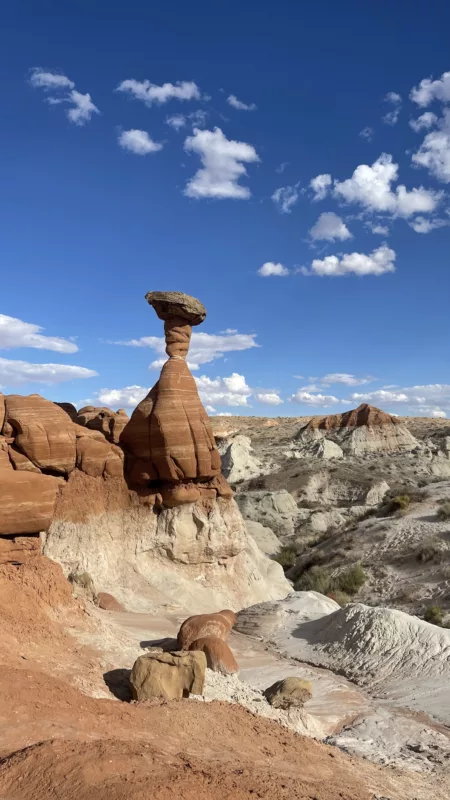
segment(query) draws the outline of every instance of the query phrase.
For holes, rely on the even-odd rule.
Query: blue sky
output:
[[[0,87],[3,111],[0,132],[2,182],[0,260],[3,279],[0,327],[0,388],[5,393],[38,393],[55,400],[133,407],[158,377],[163,326],[143,298],[147,290],[181,290],[199,297],[209,310],[206,322],[195,331],[190,359],[203,401],[212,414],[298,415],[339,412],[366,400],[392,412],[450,416],[449,336],[450,152],[450,8],[435,0],[423,5],[340,3],[195,3],[39,2],[18,0],[1,11]]]

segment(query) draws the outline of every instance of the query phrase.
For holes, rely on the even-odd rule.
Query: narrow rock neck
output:
[[[166,347],[166,352],[169,357],[176,357],[187,358],[192,331],[192,326],[186,323],[185,318],[174,316],[166,319],[164,324]]]

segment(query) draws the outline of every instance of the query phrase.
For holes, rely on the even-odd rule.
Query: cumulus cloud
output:
[[[220,405],[231,407],[240,406],[248,406],[248,400],[252,394],[252,389],[247,385],[245,377],[237,373],[233,373],[230,376],[221,378],[212,379],[206,376],[200,376],[195,378],[200,397],[204,405],[209,405],[213,407]]]
[[[436,125],[438,121],[437,115],[432,112],[425,112],[416,119],[411,119],[409,122],[410,127],[416,132],[419,132],[425,129],[428,129]]]
[[[137,129],[130,129],[121,133],[118,138],[119,145],[124,149],[139,155],[145,155],[159,151],[162,149],[163,145],[152,140],[146,131]]]
[[[191,338],[188,362],[190,369],[196,370],[202,365],[223,357],[225,353],[247,350],[259,346],[255,341],[256,334],[242,334],[235,331],[218,334],[211,334],[194,331]],[[167,359],[164,355],[165,351],[165,339],[161,337],[150,336],[126,341],[114,342],[114,344],[136,347],[147,347],[152,349],[163,357],[151,364],[151,368],[160,368]]]
[[[289,275],[290,273],[289,269],[285,267],[280,263],[269,262],[265,262],[257,271],[260,276],[265,277],[276,276],[283,277]]]
[[[313,240],[323,240],[330,241],[352,239],[352,235],[341,218],[333,212],[326,212],[321,214],[315,224],[310,230],[309,232]]]
[[[371,166],[363,164],[358,166],[354,171],[352,177],[343,181],[334,181],[334,196],[338,199],[348,203],[358,203],[371,212],[383,212],[390,213],[395,216],[408,217],[416,213],[429,213],[434,211],[442,197],[442,193],[436,192],[420,187],[408,191],[404,185],[399,185],[393,191],[392,183],[397,180],[398,172],[398,165],[393,162],[391,155],[383,153]]]
[[[179,130],[186,125],[186,117],[181,114],[173,114],[175,115],[168,116],[165,121],[167,125],[171,126],[173,128],[178,131]]]
[[[228,104],[234,108],[238,110],[248,111],[252,111],[257,109],[256,103],[247,104],[241,101],[234,95],[229,95],[227,99]]]
[[[314,394],[310,392],[299,389],[291,396],[290,401],[295,403],[309,405],[307,406],[328,407],[341,402],[338,398],[332,395]]]
[[[427,218],[419,216],[417,217],[409,223],[410,225],[416,233],[426,234],[432,231],[432,230],[450,225],[450,220],[446,220],[438,218],[432,219]]]
[[[394,108],[383,116],[383,122],[392,126],[398,122],[402,104],[402,98],[398,93],[394,92],[390,92],[385,96],[384,101],[394,106]]]
[[[90,378],[99,374],[93,370],[76,366],[50,363],[46,364],[35,364],[20,360],[13,360],[0,358],[0,385],[5,386],[15,386],[30,382],[34,382],[48,384],[55,384],[76,379]]]
[[[257,401],[263,404],[272,405],[276,406],[282,404],[283,400],[280,398],[278,393],[274,392],[260,392],[255,394],[255,397]]]
[[[298,188],[299,184],[296,184],[292,186],[281,187],[275,190],[271,198],[281,213],[291,213],[293,206],[297,203],[299,196]]]
[[[412,89],[410,95],[410,99],[415,103],[421,107],[425,107],[435,100],[438,100],[444,103],[450,103],[450,72],[444,72],[440,79],[434,80],[427,78],[423,79],[418,86]]]
[[[146,106],[151,106],[155,103],[160,105],[164,104],[173,99],[182,101],[199,100],[201,96],[199,88],[195,82],[191,81],[180,81],[175,84],[169,83],[165,83],[160,86],[152,83],[148,80],[140,81],[133,79],[126,79],[117,86],[117,91],[123,92],[140,101],[144,102]]]
[[[134,385],[116,389],[101,388],[97,396],[98,401],[103,405],[115,408],[125,407],[126,408],[133,408],[149,393],[149,388],[137,385]]]
[[[313,259],[310,270],[303,268],[300,271],[305,275],[334,276],[343,276],[351,274],[362,276],[372,275],[379,276],[386,273],[395,271],[394,263],[396,256],[394,251],[384,244],[368,255],[356,252],[339,256],[327,256],[323,259]]]
[[[90,93],[83,94],[76,90],[74,82],[70,80],[67,76],[56,73],[45,71],[40,68],[32,68],[30,80],[31,84],[36,88],[40,88],[46,91],[50,91],[57,92],[61,90],[68,89],[68,93],[52,95],[47,98],[47,102],[51,105],[68,104],[72,106],[66,110],[66,115],[71,122],[77,125],[81,126],[90,120],[93,114],[100,114],[99,110],[92,101]]]
[[[351,397],[352,402],[357,403],[366,402],[382,406],[399,405],[404,414],[408,409],[413,414],[439,416],[450,413],[450,384],[429,384],[427,385],[416,385],[405,387],[387,387],[367,393],[354,393]]]
[[[45,90],[64,89],[73,89],[76,84],[63,74],[47,71],[41,68],[36,67],[31,70],[30,83],[36,88],[41,88]]]
[[[365,128],[360,131],[359,136],[366,139],[370,142],[372,140],[374,133],[373,128],[366,126]]]
[[[332,179],[330,174],[321,174],[313,178],[310,182],[310,187],[314,193],[313,201],[319,201],[324,199],[327,195],[329,190],[332,185]]]
[[[193,136],[187,137],[184,144],[184,149],[188,152],[196,153],[200,158],[203,166],[188,182],[184,191],[185,195],[196,198],[216,198],[247,199],[251,196],[250,189],[239,184],[239,179],[247,174],[244,164],[258,162],[259,158],[253,146],[245,143],[227,139],[220,128],[216,128],[212,131],[194,128]]]
[[[440,181],[444,183],[450,183],[450,128],[448,133],[446,130],[435,131],[428,133],[418,151],[412,155],[412,160],[414,164],[428,169],[430,173]]]
[[[23,347],[50,350],[62,353],[73,353],[78,350],[78,346],[71,340],[58,337],[52,337],[41,334],[42,327],[32,323],[28,323],[16,318],[0,314],[0,349],[9,349]]]
[[[435,418],[446,418],[447,416],[446,412],[438,408],[432,411],[431,416]]]
[[[389,234],[389,228],[387,225],[383,225],[379,223],[373,224],[372,225],[369,221],[368,226],[369,228],[373,234],[381,235],[385,237]]]

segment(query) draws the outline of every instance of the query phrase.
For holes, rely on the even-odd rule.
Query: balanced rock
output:
[[[312,695],[312,685],[310,681],[295,677],[290,677],[276,682],[264,691],[264,695],[269,703],[276,708],[287,710],[292,707],[302,707],[307,700],[311,699]]]
[[[178,647],[182,650],[188,650],[193,642],[206,637],[215,637],[222,640],[226,639],[236,620],[236,616],[234,612],[229,610],[225,610],[212,614],[194,615],[185,620],[181,626],[177,638]]]
[[[239,670],[237,662],[230,648],[226,642],[215,636],[207,636],[198,639],[189,646],[189,651],[200,651],[205,654],[208,668],[214,671],[226,675],[236,674]]]
[[[195,502],[202,498],[202,489],[209,489],[205,499],[214,499],[218,494],[224,496],[221,490],[222,484],[205,486],[203,482],[211,480],[221,475],[221,463],[208,417],[200,401],[196,384],[190,372],[186,362],[193,325],[199,325],[206,317],[206,311],[198,299],[177,292],[149,292],[145,298],[164,322],[166,349],[169,359],[163,366],[159,380],[147,396],[134,411],[130,420],[121,433],[120,442],[127,454],[127,478],[130,486],[145,486],[150,481],[158,481],[164,504],[170,507]]]
[[[5,425],[14,438],[14,444],[33,464],[41,470],[48,470],[63,474],[71,472],[75,468],[76,455],[74,426],[67,414],[55,404],[37,395],[22,396],[18,395],[6,395],[5,400]]]
[[[191,694],[202,695],[206,668],[206,655],[200,651],[166,653],[156,649],[139,657],[134,664],[131,672],[130,679],[134,699],[140,701],[149,700],[153,698],[161,698],[167,701],[187,697]]]

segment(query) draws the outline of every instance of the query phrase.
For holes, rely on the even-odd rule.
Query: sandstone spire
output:
[[[166,348],[169,359],[164,365],[158,382],[143,401],[138,405],[120,437],[120,441],[127,453],[127,478],[130,486],[144,486],[150,483],[161,493],[165,505],[172,506],[197,501],[201,496],[214,498],[218,494],[230,496],[231,491],[221,473],[221,463],[208,417],[200,401],[196,384],[186,363],[192,330],[192,326],[200,324],[206,318],[206,310],[199,300],[179,292],[149,292],[145,297],[164,324]]]

